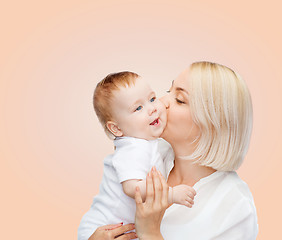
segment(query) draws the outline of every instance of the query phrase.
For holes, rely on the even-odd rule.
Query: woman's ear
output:
[[[118,127],[117,123],[116,123],[112,121],[108,121],[106,124],[106,126],[108,129],[114,136],[119,137],[123,136],[123,134],[122,130]]]

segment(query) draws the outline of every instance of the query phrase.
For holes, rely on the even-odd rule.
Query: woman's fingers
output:
[[[119,240],[123,240],[136,239],[138,237],[136,233],[134,232],[129,232],[131,233],[127,233],[115,238],[115,239]]]
[[[155,167],[153,167],[153,184],[155,192],[155,202],[153,203],[158,204],[162,203],[161,202],[163,187],[162,189],[162,184],[160,180],[159,174],[157,172]]]
[[[121,226],[111,230],[112,235],[116,237],[117,236],[121,235],[127,232],[135,229],[135,225],[133,224],[127,224],[122,226]],[[130,237],[129,239],[131,239]]]
[[[136,211],[136,213],[139,212],[139,213],[144,211],[144,206],[142,200],[141,191],[140,193],[140,189],[137,185],[135,193]]]
[[[163,189],[161,201],[162,200],[163,207],[164,206],[168,207],[168,200],[169,188],[167,183],[163,175],[158,171],[157,171],[160,178],[160,179]]]
[[[138,209],[139,206],[142,206],[142,198],[140,190],[140,189],[137,185],[135,193],[135,201]]]
[[[154,189],[152,177],[152,169],[148,174],[146,180],[146,202],[145,200],[146,204],[147,204],[151,206],[153,204],[154,200]]]
[[[123,225],[122,221],[121,223],[116,224],[112,224],[99,227],[100,230],[111,230],[119,227]]]

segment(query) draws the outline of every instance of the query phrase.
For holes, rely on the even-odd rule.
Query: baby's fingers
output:
[[[186,202],[185,200],[184,205],[190,208],[192,208],[193,205],[191,203],[187,201]]]
[[[189,198],[186,198],[186,201],[190,203],[192,206],[194,203],[193,199]]]
[[[191,207],[195,204],[194,203],[193,199],[192,199],[188,197],[184,200],[183,205],[184,205],[190,208],[193,208]]]
[[[195,195],[192,191],[187,191],[186,195],[187,193],[187,197],[192,198],[190,199],[194,199]]]
[[[193,195],[194,196],[197,194],[194,188],[190,187],[190,191]]]

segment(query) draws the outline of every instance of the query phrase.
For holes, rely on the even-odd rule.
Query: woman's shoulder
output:
[[[224,208],[231,213],[232,210],[237,216],[240,212],[242,216],[252,215],[256,219],[256,210],[254,200],[251,192],[247,184],[240,178],[236,172],[223,172],[221,181],[218,184],[217,188],[213,196],[217,201],[218,205],[219,203],[220,208]]]
[[[214,182],[211,181],[210,184],[211,185],[207,184],[206,189],[209,187],[213,190],[208,201],[208,204],[213,216],[220,222],[218,230],[218,234],[226,234],[232,232],[231,228],[233,228],[240,232],[250,231],[252,235],[256,235],[258,227],[257,222],[257,216],[256,209],[253,197],[251,192],[248,186],[239,176],[236,172],[232,171],[233,172],[218,172],[214,178]],[[202,197],[206,197],[204,193]],[[247,238],[241,238],[244,239],[249,239]]]
[[[243,181],[235,171],[230,171],[232,172],[224,172],[222,180],[220,184],[223,187],[221,188],[225,188],[227,193],[232,193],[238,195],[238,197],[246,198],[249,199],[253,200],[253,198],[250,190],[246,182]]]
[[[235,204],[239,203],[245,205],[254,206],[254,202],[252,194],[247,184],[239,177],[237,173],[233,171],[227,172],[216,171],[216,172],[212,174],[207,177],[202,179],[194,185],[196,192],[203,198],[209,198],[213,204],[225,206],[228,209],[233,208]]]
[[[220,232],[236,226],[237,231],[240,231],[237,229],[242,229],[242,233],[248,231],[252,236],[256,236],[258,231],[257,218],[256,208],[252,194],[247,184],[240,178],[236,172],[225,172],[225,177],[222,182],[222,187],[218,188],[222,193],[219,198],[220,201],[218,202],[221,210],[224,209],[226,210],[226,214],[222,221],[221,228]],[[247,237],[243,239],[248,239]]]

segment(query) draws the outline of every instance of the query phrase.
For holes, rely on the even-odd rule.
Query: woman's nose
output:
[[[168,109],[170,104],[169,103],[169,98],[168,94],[166,95],[164,95],[164,96],[160,98],[160,101],[164,104],[166,109]]]

